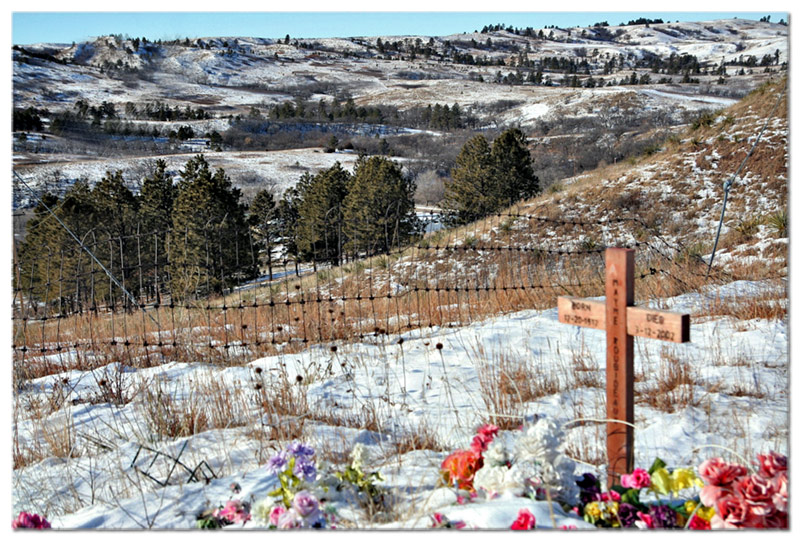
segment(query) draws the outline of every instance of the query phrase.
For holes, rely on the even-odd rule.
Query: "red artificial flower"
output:
[[[688,527],[692,530],[711,530],[711,524],[707,521],[696,515],[694,515],[689,522]]]
[[[530,530],[534,529],[536,525],[536,521],[535,516],[528,508],[523,508],[519,510],[517,519],[512,524],[510,528],[512,530]]]
[[[482,466],[482,460],[480,454],[471,449],[469,450],[458,450],[448,456],[443,462],[441,467],[445,481],[449,484],[458,488],[469,490],[473,490],[472,482],[475,474]]]

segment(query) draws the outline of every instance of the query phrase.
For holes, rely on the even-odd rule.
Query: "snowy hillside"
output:
[[[555,310],[521,312],[457,330],[431,329],[337,348],[320,345],[300,354],[280,355],[225,368],[203,364],[168,364],[144,370],[111,364],[91,372],[69,371],[29,382],[18,398],[26,407],[17,420],[20,442],[69,431],[75,458],[47,458],[14,471],[14,509],[43,512],[56,528],[192,528],[198,513],[231,497],[231,484],[242,485],[237,499],[259,501],[276,487],[277,479],[263,464],[285,443],[258,436],[273,427],[273,431],[315,447],[319,471],[339,469],[357,442],[366,446],[365,469],[380,471],[387,479],[379,484],[398,498],[390,516],[374,522],[345,502],[330,498],[338,508],[342,527],[428,527],[434,511],[466,522],[468,528],[507,528],[521,506],[533,507],[540,528],[550,525],[548,504],[507,496],[457,506],[454,489],[437,488],[440,464],[449,451],[467,445],[476,427],[494,416],[488,387],[497,384],[505,370],[526,375],[537,392],[526,391],[514,415],[550,419],[565,426],[567,454],[580,460],[575,471],[602,473],[604,424],[575,421],[604,418],[605,343],[600,332],[559,324]],[[739,282],[661,301],[662,308],[692,313],[692,343],[668,346],[637,338],[636,365],[636,464],[647,467],[657,456],[674,467],[693,467],[724,449],[749,457],[770,450],[786,453],[788,444],[787,327],[785,321],[701,316],[716,302],[743,302],[784,286],[777,283]],[[226,415],[228,425],[172,441],[159,437],[157,413],[146,402],[156,395],[169,398],[172,414],[198,407],[211,419]],[[164,489],[135,470],[134,465],[162,481],[174,464],[153,454],[156,450],[182,459],[191,469],[204,461],[216,477],[207,483],[187,483],[186,472],[179,468]],[[251,406],[264,400],[264,391],[305,396],[294,411],[276,419]],[[107,384],[124,389],[132,399],[120,407],[96,401]],[[669,387],[671,370],[683,371],[685,384]],[[558,512],[555,526],[581,523]],[[48,416],[46,404],[57,396],[63,405]],[[229,389],[224,404],[211,390]],[[154,451],[140,451],[139,442]]]

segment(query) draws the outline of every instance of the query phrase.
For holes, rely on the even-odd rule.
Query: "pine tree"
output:
[[[166,172],[166,162],[158,159],[151,174],[145,177],[139,196],[139,215],[141,246],[141,251],[145,266],[143,273],[144,284],[146,288],[154,287],[151,296],[158,296],[161,284],[165,281],[165,273],[167,261],[166,243],[172,224],[172,212],[176,191],[171,178]]]
[[[491,151],[492,173],[493,181],[498,199],[497,206],[493,211],[511,205],[521,199],[528,199],[539,193],[538,179],[533,170],[533,161],[527,148],[526,137],[517,127],[504,132],[493,142]]]
[[[273,251],[276,246],[278,238],[277,215],[277,207],[272,193],[268,190],[262,188],[255,196],[248,209],[248,223],[254,235],[258,252],[263,254],[270,281],[273,277]]]
[[[368,158],[360,158],[357,163],[349,190],[343,204],[343,214],[344,232],[347,239],[346,249],[355,255],[364,254],[369,255],[386,252],[403,244],[410,237],[417,232],[418,226],[413,200],[416,187],[413,180],[403,175],[401,168],[397,164],[382,156],[375,156]]]
[[[305,175],[298,184],[299,201],[298,206],[297,245],[299,254],[302,259],[316,262],[329,261],[335,264],[340,263],[342,240],[341,235],[342,213],[342,204],[347,193],[351,178],[350,173],[343,169],[340,163],[336,162],[332,167],[313,176]]]
[[[26,226],[26,234],[17,251],[17,266],[20,275],[15,277],[17,286],[33,299],[59,307],[65,304],[91,302],[92,292],[97,299],[105,297],[109,291],[107,282],[99,278],[93,286],[95,278],[91,271],[98,270],[80,246],[64,228],[69,228],[91,251],[97,247],[95,226],[97,215],[93,203],[91,190],[86,180],[80,179],[67,190],[61,203],[56,196],[46,194],[40,198],[42,202],[34,210],[34,216]],[[46,210],[45,205],[62,221],[64,227]]]
[[[475,136],[465,144],[456,160],[456,165],[451,174],[452,180],[445,185],[445,191],[442,207],[445,211],[445,223],[452,226],[472,222],[511,205],[521,199],[527,199],[539,193],[538,179],[533,170],[533,162],[527,148],[525,135],[517,128],[505,131],[490,145],[482,135]]]
[[[105,175],[94,187],[91,192],[93,211],[96,217],[96,234],[97,244],[93,252],[123,286],[129,290],[139,285],[138,273],[143,264],[139,259],[140,253],[137,220],[138,202],[133,194],[124,183],[121,171],[107,171]],[[127,297],[117,288],[110,288],[113,292],[112,300],[118,298],[129,308]]]
[[[493,192],[491,148],[488,142],[483,135],[476,135],[464,144],[456,160],[456,165],[451,174],[452,180],[446,183],[442,207],[445,211],[444,221],[448,225],[452,225],[468,223],[487,215],[497,206]]]
[[[299,220],[299,214],[298,209],[301,198],[297,187],[293,186],[286,190],[283,194],[275,209],[275,220],[277,240],[283,248],[284,254],[284,261],[287,256],[291,256],[295,263],[295,272],[299,275],[298,261],[299,257],[299,250],[297,244],[297,231]]]
[[[239,190],[233,187],[229,178],[221,168],[212,173],[208,163],[201,154],[187,162],[181,174],[182,179],[177,187],[177,193],[173,207],[173,226],[170,238],[170,268],[172,294],[182,298],[219,293],[237,282],[255,276],[255,264],[250,256],[249,243],[245,221],[245,207],[239,202],[241,194]]]

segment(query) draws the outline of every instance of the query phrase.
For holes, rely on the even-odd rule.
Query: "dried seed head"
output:
[[[296,378],[297,383],[302,383],[303,379],[304,378],[300,375],[297,375]]]
[[[336,353],[338,349],[339,348],[335,345],[333,345],[330,347],[330,351],[333,353]]]
[[[435,347],[436,347],[437,350],[442,350],[443,348],[443,344],[441,343],[437,343]]]
[[[255,370],[256,374],[261,374],[263,370],[261,367],[256,367]]]

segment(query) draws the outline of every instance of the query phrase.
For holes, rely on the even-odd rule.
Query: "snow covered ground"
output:
[[[605,418],[605,342],[603,332],[560,324],[555,310],[519,312],[456,329],[427,329],[350,344],[312,346],[301,353],[262,358],[238,367],[172,363],[140,370],[115,364],[89,372],[71,371],[30,381],[19,396],[15,429],[22,447],[45,447],[63,431],[69,432],[74,458],[49,457],[13,471],[13,510],[46,514],[54,528],[192,528],[197,514],[230,498],[232,482],[242,486],[237,499],[262,501],[278,482],[263,464],[285,442],[270,442],[253,435],[266,426],[293,425],[296,438],[316,448],[319,469],[340,468],[356,442],[366,446],[365,470],[379,470],[386,478],[380,485],[398,496],[393,515],[379,522],[370,522],[334,501],[351,527],[428,528],[434,511],[465,522],[468,528],[508,528],[522,506],[532,509],[539,527],[552,527],[550,505],[509,495],[458,505],[453,489],[438,487],[439,467],[447,453],[468,446],[477,425],[504,417],[487,398],[501,380],[497,368],[525,376],[515,381],[519,388],[555,380],[554,388],[514,403],[514,416],[552,419],[566,428],[565,448],[578,462],[575,472],[604,473],[594,465],[603,461],[605,425],[584,420]],[[691,343],[678,345],[636,338],[636,464],[647,468],[657,456],[672,466],[696,467],[706,458],[732,452],[751,460],[760,451],[788,452],[788,329],[786,321],[703,316],[714,303],[739,301],[781,288],[782,284],[742,281],[656,302],[659,308],[692,313]],[[156,416],[143,413],[156,396],[174,405],[185,401],[213,412],[215,396],[204,391],[228,389],[229,425],[174,440],[160,438],[154,424]],[[305,396],[309,409],[275,419],[257,407],[265,389],[271,392],[283,386]],[[217,478],[189,484],[187,472],[178,466],[166,487],[159,487],[136,469],[164,480],[173,464],[153,451],[178,456],[191,469],[205,461]],[[112,381],[133,394],[131,402],[117,406],[94,399]],[[414,434],[431,434],[440,448],[397,451]],[[692,379],[667,390],[667,372],[679,366]],[[588,525],[555,509],[556,527]],[[43,405],[59,396],[63,406],[42,416]],[[665,400],[657,404],[650,399],[663,393]]]

